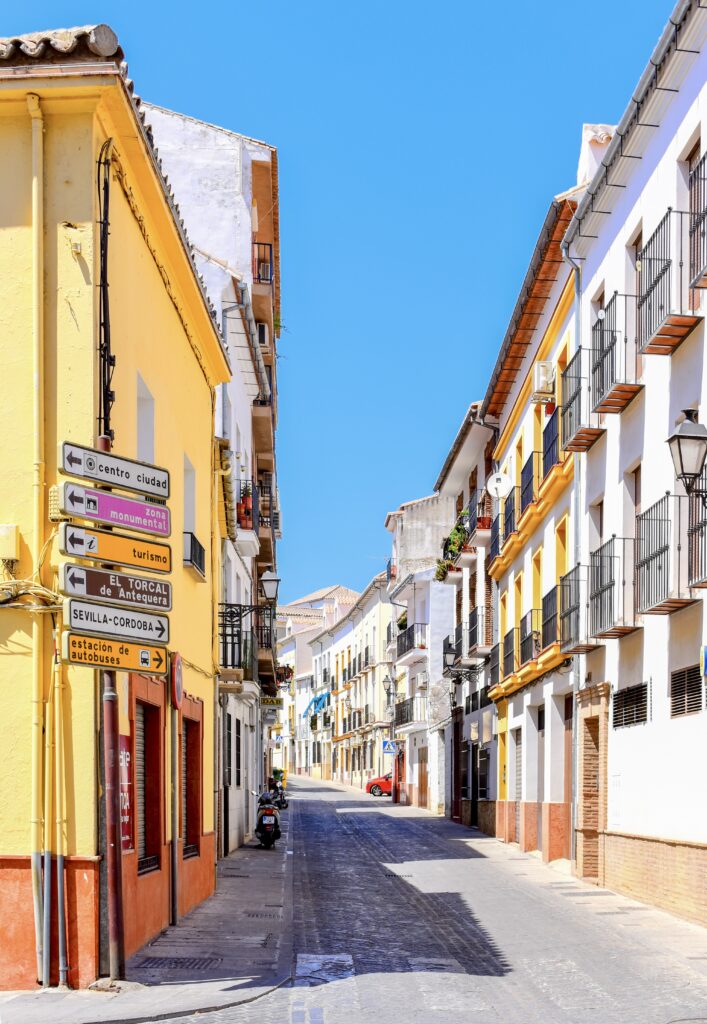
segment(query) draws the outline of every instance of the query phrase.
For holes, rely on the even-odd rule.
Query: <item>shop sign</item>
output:
[[[165,580],[81,566],[71,563],[63,563],[59,568],[59,590],[69,596],[82,597],[88,600],[104,601],[133,607],[140,606],[151,610],[170,611],[172,606],[172,591],[171,584]]]
[[[60,511],[67,515],[96,521],[112,526],[155,535],[166,538],[171,534],[170,510],[164,505],[157,504],[144,500],[121,496],[105,490],[96,490],[71,483],[65,483],[58,487]]]
[[[115,638],[168,644],[169,640],[169,620],[167,616],[105,604],[101,604],[79,599],[66,599],[63,604],[63,615],[65,624],[73,630]]]
[[[67,663],[90,667],[137,672],[149,675],[167,675],[168,669],[167,648],[85,635],[64,631],[62,637],[62,660]]]
[[[262,696],[260,700],[261,707],[272,709],[282,708],[284,704],[282,697],[272,697]]]
[[[120,735],[119,740],[119,767],[120,789],[120,813],[121,847],[124,852],[134,849],[133,839],[134,831],[134,819],[132,795],[132,764],[131,741],[130,736]]]
[[[66,475],[76,476],[115,487],[165,499],[170,495],[170,479],[168,470],[145,463],[125,458],[65,441],[61,446],[60,471]]]
[[[96,528],[78,527],[68,523],[62,523],[60,527],[60,549],[63,554],[105,563],[147,570],[160,573],[170,573],[172,568],[171,549],[169,545]]]

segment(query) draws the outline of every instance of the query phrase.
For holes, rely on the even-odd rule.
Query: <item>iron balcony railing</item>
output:
[[[237,499],[236,512],[237,526],[243,530],[257,530],[260,521],[259,498],[259,489],[253,480],[238,480],[237,485]]]
[[[707,286],[707,153],[705,153],[689,174],[689,200],[690,222],[689,230],[690,240],[690,282],[692,287],[703,288]]]
[[[475,504],[474,525],[470,532],[481,531],[488,531],[491,529],[493,516],[493,507],[492,500],[487,491],[484,491],[479,499]]]
[[[635,629],[634,604],[634,539],[612,537],[590,555],[589,578],[589,598],[590,634],[596,637],[619,637]]]
[[[560,410],[556,407],[549,418],[543,430],[543,461],[542,470],[544,479],[553,467],[560,462],[559,434]]]
[[[392,558],[388,560],[386,567],[386,577],[387,583],[397,578],[397,566]]]
[[[598,418],[591,410],[590,389],[591,351],[580,347],[576,352],[563,372],[561,379],[561,445],[563,450],[583,452],[588,450],[604,430],[599,424]]]
[[[400,658],[413,649],[426,647],[426,625],[417,623],[409,626],[397,636],[397,657]]]
[[[478,493],[475,489],[470,495],[468,504],[467,515],[467,522],[466,526],[468,537],[470,538],[477,528],[478,518]]]
[[[636,296],[615,293],[604,308],[600,310],[592,329],[591,391],[593,411],[603,413],[621,413],[642,387],[638,383],[638,358],[636,308]]]
[[[205,580],[206,575],[206,556],[205,549],[193,532],[183,532],[183,565],[190,566]]]
[[[559,623],[559,586],[555,585],[543,596],[542,601],[541,644],[543,649],[559,642],[560,638]]]
[[[518,629],[514,627],[507,631],[503,639],[503,676],[504,678],[514,673],[518,667]]]
[[[504,500],[504,520],[503,533],[504,543],[517,529],[517,521],[519,517],[518,511],[519,505],[519,494],[520,488],[513,486]]]
[[[690,230],[690,214],[669,209],[637,256],[638,299],[637,304],[638,346],[641,353],[670,354],[700,321],[698,293],[690,286],[690,271],[687,260],[691,254]]]
[[[443,558],[446,560],[453,560],[457,558],[468,541],[470,533],[469,526],[469,514],[466,508],[458,516],[454,526],[453,531],[443,542]]]
[[[541,637],[542,615],[541,609],[532,609],[523,616],[520,623],[520,665],[524,665],[538,657],[541,649]]]
[[[489,649],[493,643],[493,619],[491,606],[474,607],[470,612],[468,630],[468,648],[469,654],[474,654],[480,649]]]
[[[258,477],[257,487],[261,500],[269,501],[272,499],[273,491],[273,477],[271,473],[266,473]]]
[[[562,651],[569,654],[576,653],[584,653],[594,649],[598,645],[589,635],[588,610],[588,571],[585,565],[577,565],[560,579],[560,642]]]
[[[489,659],[489,683],[490,687],[496,686],[500,680],[500,644],[496,643],[491,649]]]
[[[636,564],[635,579],[636,583],[635,608],[637,614],[668,613],[675,611],[690,602],[688,583],[688,512],[685,504],[687,499],[676,495],[666,494],[647,510],[636,517],[635,559]]]
[[[370,647],[366,646],[364,650],[363,663],[363,667],[366,668],[371,664]]]
[[[394,714],[394,722],[396,727],[400,727],[419,722],[424,722],[427,718],[427,704],[426,697],[418,695],[398,701],[395,705]]]
[[[542,459],[542,453],[538,452],[531,452],[524,464],[521,471],[520,504],[520,515],[522,516],[526,509],[538,498],[538,489],[541,477]]]
[[[257,654],[256,639],[252,625],[253,616],[251,607],[230,603],[220,603],[219,608],[219,642],[220,662],[222,669],[243,669],[246,678],[252,681],[257,681]]]
[[[273,264],[272,245],[268,243],[253,242],[253,278],[254,282],[264,284],[273,284]]]
[[[688,582],[691,587],[707,587],[707,502],[703,498],[707,491],[707,465],[697,482],[694,493],[688,497]]]
[[[499,556],[501,543],[501,516],[500,513],[493,519],[491,526],[489,553],[489,560],[490,562]]]
[[[393,629],[393,623],[388,623],[386,630],[386,642],[389,646],[392,642],[394,634]]]
[[[329,669],[325,667],[322,671],[322,679],[323,683],[328,683],[329,681]]]

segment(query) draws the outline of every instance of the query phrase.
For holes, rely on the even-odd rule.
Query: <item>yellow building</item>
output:
[[[112,435],[114,453],[169,470],[172,572],[169,652],[182,654],[184,698],[173,714],[166,676],[118,671],[120,751],[123,762],[122,880],[126,956],[169,924],[171,899],[181,914],[207,896],[214,887],[214,580],[218,579],[216,487],[213,413],[215,388],[229,378],[229,368],[205,293],[194,268],[189,243],[122,64],[123,54],[111,29],[100,26],[0,41],[0,288],[3,322],[0,343],[7,387],[0,414],[4,443],[0,451],[2,568],[0,630],[4,707],[0,786],[0,913],[3,923],[0,974],[2,988],[28,987],[51,966],[52,983],[61,965],[43,924],[57,912],[56,881],[65,881],[68,982],[83,986],[107,969],[106,897],[102,743],[101,672],[54,662],[53,653],[65,625],[59,588],[61,524],[58,451],[64,440],[95,448],[100,435]],[[39,853],[61,855],[51,893],[39,872]],[[172,759],[171,719],[174,713],[178,746]]]

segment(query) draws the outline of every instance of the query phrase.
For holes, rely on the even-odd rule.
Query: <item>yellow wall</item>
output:
[[[228,369],[166,204],[141,143],[136,142],[133,116],[117,82],[99,86],[87,80],[86,86],[63,86],[50,92],[35,81],[45,115],[45,270],[46,488],[57,482],[57,447],[62,439],[93,445],[96,440],[97,209],[96,204],[96,161],[101,142],[109,135],[115,139],[116,169],[121,166],[148,235],[145,240],[118,180],[112,174],[109,276],[113,349],[116,356],[113,417],[116,453],[136,458],[137,373],[143,377],[155,400],[155,463],[170,469],[174,597],[170,649],[177,650],[205,674],[185,666],[184,690],[204,701],[203,831],[213,830],[213,775],[212,536],[217,534],[213,494],[213,386],[227,378]],[[3,481],[0,522],[19,524],[23,542],[17,576],[31,575],[32,511],[32,381],[30,121],[22,89],[12,84],[0,94],[0,150],[3,154],[0,195],[0,299],[5,318],[0,343],[5,379],[13,382],[0,406],[0,430],[7,441],[0,449],[0,471]],[[0,793],[14,795],[0,803],[2,854],[28,853],[30,812],[31,618],[27,611],[0,611],[0,653],[4,691],[4,733],[11,738],[0,761]],[[71,667],[65,670],[66,706],[68,854],[90,856],[96,852],[97,721],[100,710],[96,672]],[[206,549],[207,582],[199,582],[182,565],[183,460],[185,452],[196,470],[196,534]],[[52,587],[61,557],[55,544],[48,554],[43,582]],[[125,677],[119,677],[122,731],[126,731]],[[48,689],[49,624],[46,617],[45,695]],[[71,255],[71,241],[81,241],[80,257]],[[51,525],[45,517],[45,537],[50,537]],[[158,271],[150,246],[163,268]]]

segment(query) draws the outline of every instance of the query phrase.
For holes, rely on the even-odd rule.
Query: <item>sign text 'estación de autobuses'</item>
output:
[[[157,646],[83,635],[65,631],[62,635],[62,661],[70,663],[90,667],[137,672],[152,675],[156,674],[165,675],[168,671],[167,648]]]
[[[119,639],[165,643],[169,643],[169,620],[168,616],[74,598],[64,600],[63,613],[64,622],[73,630],[108,636]]]
[[[170,583],[160,578],[135,576],[131,574],[77,565],[73,563],[63,563],[59,568],[59,591],[66,595],[134,607],[141,607],[151,610],[167,612],[172,609],[172,591]]]
[[[88,448],[65,440],[61,445],[60,471],[66,475],[76,476],[122,489],[165,499],[170,497],[170,481],[169,472],[165,469],[112,454]]]
[[[172,568],[171,549],[169,545],[141,538],[95,528],[77,527],[69,523],[62,523],[60,529],[60,550],[62,554],[104,563],[142,569],[160,573],[170,573]]]
[[[170,512],[166,506],[105,491],[90,489],[77,484],[65,483],[58,487],[60,512],[70,516],[93,520],[109,525],[151,534],[165,538],[169,537],[171,530]]]

